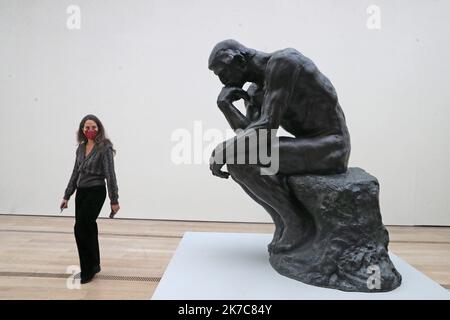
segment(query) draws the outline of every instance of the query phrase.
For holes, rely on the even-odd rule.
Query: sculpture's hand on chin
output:
[[[235,101],[242,99],[243,99],[249,102],[250,98],[247,92],[241,88],[237,87],[230,87],[224,86],[226,87],[223,87],[217,99],[217,103],[219,107],[223,107],[228,105],[234,102]]]

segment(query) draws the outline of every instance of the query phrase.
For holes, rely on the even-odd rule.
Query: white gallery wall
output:
[[[229,126],[214,103],[222,85],[207,67],[207,60],[214,43],[231,37],[250,47],[269,52],[288,47],[294,47],[313,60],[334,85],[345,113],[352,140],[351,166],[359,166],[378,178],[381,186],[380,202],[385,224],[414,225],[450,225],[450,96],[449,1],[419,0],[415,1],[251,0],[140,0],[121,1],[55,0],[0,0],[0,214],[59,215],[59,206],[73,167],[76,147],[75,132],[82,117],[92,112],[101,119],[117,151],[115,161],[121,207],[120,218],[169,219],[270,222],[269,215],[248,197],[233,181],[216,178],[210,174],[208,163],[198,158],[210,153],[215,144],[210,134],[224,133]],[[191,156],[185,152],[187,163],[177,164],[173,156],[180,131],[190,135]],[[74,194],[64,215],[74,215]],[[108,198],[103,208],[102,217],[109,213]],[[76,8],[81,9],[78,21]]]

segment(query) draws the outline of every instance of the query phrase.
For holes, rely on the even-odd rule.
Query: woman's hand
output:
[[[63,199],[60,205],[60,209],[63,209],[68,208],[68,200]]]
[[[111,210],[114,214],[118,214],[117,213],[120,209],[120,205],[118,204],[111,204]]]

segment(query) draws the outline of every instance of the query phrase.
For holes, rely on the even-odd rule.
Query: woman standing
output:
[[[100,272],[100,256],[98,238],[98,230],[96,220],[100,213],[106,197],[105,179],[106,178],[112,214],[116,214],[120,208],[118,200],[118,188],[115,174],[113,158],[115,154],[111,141],[106,138],[104,128],[100,120],[95,116],[90,114],[84,117],[80,123],[77,135],[78,145],[74,167],[60,207],[62,209],[67,208],[70,197],[77,189],[75,200],[75,220],[74,231],[79,257],[81,272],[81,283],[86,283],[92,280],[96,273]]]

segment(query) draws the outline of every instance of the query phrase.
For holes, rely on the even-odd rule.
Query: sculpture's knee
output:
[[[255,166],[243,164],[227,164],[227,169],[233,179],[242,182],[247,181],[247,180],[252,178],[255,174],[257,174],[259,170]]]

